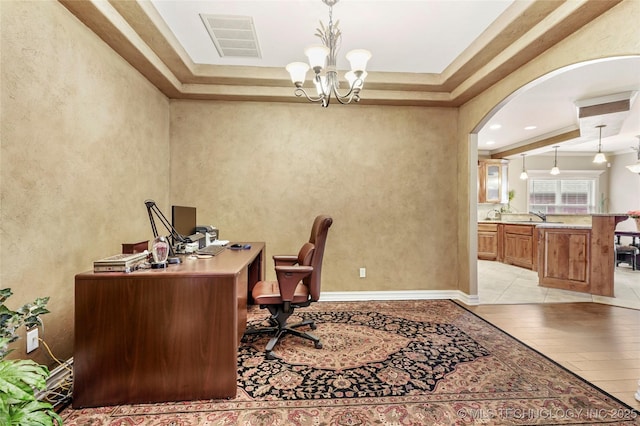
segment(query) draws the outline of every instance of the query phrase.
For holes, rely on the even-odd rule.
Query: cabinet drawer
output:
[[[513,234],[526,235],[530,236],[534,234],[533,233],[534,225],[505,225],[504,228],[504,232],[506,233]]]
[[[498,224],[496,223],[478,223],[478,231],[487,232],[497,232],[498,228]]]

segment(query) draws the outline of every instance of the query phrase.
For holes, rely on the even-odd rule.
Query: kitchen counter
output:
[[[537,227],[554,228],[581,229],[591,229],[591,225],[574,224],[570,223],[558,222],[527,221],[511,220],[479,220],[478,223],[489,224],[500,224],[523,225],[533,225]]]
[[[613,286],[614,258],[613,254],[614,234],[616,225],[628,218],[628,214],[598,214],[580,218],[569,223],[552,220],[545,222],[539,220],[505,220],[504,214],[502,220],[478,220],[478,259],[493,260],[537,270],[540,286],[569,290],[610,297],[614,297]]]

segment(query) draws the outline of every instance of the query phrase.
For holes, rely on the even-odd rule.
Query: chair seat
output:
[[[633,246],[617,246],[616,249],[617,253],[622,254],[638,254],[640,250],[637,247]]]
[[[261,305],[274,305],[284,303],[280,294],[279,286],[277,281],[261,281],[255,285],[252,291],[252,296],[256,304]],[[307,302],[309,298],[309,292],[307,286],[300,282],[296,287],[292,303],[294,304]]]

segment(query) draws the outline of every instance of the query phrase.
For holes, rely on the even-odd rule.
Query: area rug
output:
[[[614,424],[619,425],[640,424],[638,412],[586,382],[452,301],[414,301],[317,303],[304,310],[304,316],[316,321],[317,329],[313,332],[321,338],[323,349],[315,349],[313,343],[289,336],[275,347],[277,360],[266,360],[263,351],[269,337],[251,336],[239,347],[238,374],[238,391],[236,399],[161,403],[73,410],[69,408],[61,412],[66,426],[123,425],[165,425],[170,426],[223,425],[460,425],[475,424],[506,425]],[[249,323],[258,324],[266,319],[265,311],[252,307],[249,313]]]

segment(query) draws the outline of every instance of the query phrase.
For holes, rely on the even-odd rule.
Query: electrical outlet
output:
[[[362,278],[366,278],[366,268],[363,267],[359,269],[359,277]]]
[[[33,351],[39,347],[39,342],[38,329],[39,328],[35,327],[32,329],[27,331],[26,338],[27,342],[26,343],[27,347],[26,348],[27,353],[29,353]]]

